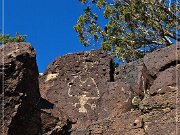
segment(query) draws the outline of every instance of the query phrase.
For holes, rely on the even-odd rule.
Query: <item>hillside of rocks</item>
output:
[[[0,100],[1,104],[0,113],[0,134],[5,135],[180,135],[180,96],[179,91],[180,81],[180,44],[173,45],[166,48],[160,49],[148,54],[142,59],[123,65],[117,66],[110,56],[99,50],[95,50],[64,55],[55,59],[47,68],[43,74],[39,74],[36,59],[36,53],[34,48],[29,43],[22,42],[7,44],[0,46],[0,78],[1,82],[0,93]]]

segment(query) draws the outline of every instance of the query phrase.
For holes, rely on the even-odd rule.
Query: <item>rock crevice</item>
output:
[[[58,58],[51,63],[43,74],[39,75],[36,60],[36,54],[34,49],[27,43],[21,43],[13,43],[4,45],[0,47],[0,52],[4,51],[4,56],[5,63],[0,62],[0,75],[1,81],[4,74],[4,85],[3,83],[5,93],[3,94],[1,89],[0,99],[1,103],[1,108],[4,107],[5,116],[0,124],[5,126],[3,130],[5,135],[91,135],[98,135],[96,134],[106,135],[176,135],[178,127],[180,129],[180,121],[177,121],[180,115],[178,109],[180,105],[179,88],[180,83],[176,81],[180,79],[180,57],[179,44],[158,50],[146,55],[143,59],[116,67],[111,57],[104,53],[98,50],[94,50],[87,52],[68,54]],[[4,115],[1,112],[0,117]],[[175,50],[178,55],[174,54]],[[1,134],[3,133],[1,128]]]

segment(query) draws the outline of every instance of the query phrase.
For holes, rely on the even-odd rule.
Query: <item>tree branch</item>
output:
[[[174,19],[178,21],[179,24],[180,22],[180,18],[178,18],[178,16],[167,8],[165,6],[158,2],[160,6],[160,7],[163,11],[169,15]]]
[[[178,41],[180,41],[180,38],[178,37],[177,36],[175,33],[170,33],[169,31],[165,31],[164,35],[165,33],[165,36],[167,36],[174,39]]]

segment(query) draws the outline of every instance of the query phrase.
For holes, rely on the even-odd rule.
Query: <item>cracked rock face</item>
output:
[[[145,56],[144,61],[144,62],[147,67],[149,73],[153,76],[154,76],[154,80],[151,86],[150,87],[150,95],[148,98],[144,98],[141,102],[140,105],[140,109],[141,109],[143,113],[143,117],[145,133],[149,135],[151,134],[156,135],[170,135],[170,134],[174,135],[179,134],[180,124],[180,107],[179,109],[180,103],[180,94],[179,96],[180,86],[179,82],[180,78],[180,67],[179,63],[180,59],[180,53],[179,49],[180,47],[177,43],[177,46],[173,46],[163,49],[154,52]],[[150,64],[150,63],[154,63],[155,64]]]
[[[0,102],[5,104],[0,108],[4,107],[4,114],[1,110],[0,118],[2,118],[0,125],[4,124],[4,129],[1,129],[1,134],[16,135],[28,134],[26,131],[32,131],[29,134],[34,134],[39,132],[40,119],[38,119],[39,112],[34,108],[40,97],[38,85],[38,69],[36,63],[35,50],[27,43],[13,43],[0,46],[0,57],[1,59],[0,64],[0,68],[1,86],[3,85],[3,90],[0,86],[1,99]],[[5,91],[3,96],[2,91]],[[4,120],[3,118],[4,115]]]
[[[107,135],[111,134],[116,135],[153,135],[158,135],[171,134],[175,135],[177,131],[175,127],[179,126],[175,118],[178,110],[177,106],[179,99],[177,96],[179,90],[174,87],[178,85],[177,81],[179,73],[178,57],[175,58],[175,54],[167,55],[168,52],[175,52],[178,47],[172,46],[167,48],[156,51],[150,54],[146,55],[144,59],[129,63],[115,68],[112,63],[110,58],[102,53],[95,51],[66,55],[57,59],[51,64],[48,67],[45,73],[40,78],[41,94],[46,99],[55,104],[55,108],[50,112],[55,116],[59,115],[57,112],[53,114],[53,110],[60,110],[67,115],[72,122],[71,135],[87,135],[91,134],[94,135],[98,134]],[[139,101],[139,102],[134,110],[133,104],[135,96]]]
[[[107,55],[97,50],[66,55],[58,58],[50,64],[44,73],[39,74],[36,63],[35,52],[33,48],[28,43],[14,43],[0,47],[1,59],[4,57],[5,63],[0,63],[1,87],[3,78],[3,69],[4,71],[4,90],[5,99],[2,95],[3,89],[0,89],[1,93],[0,98],[2,108],[2,100],[5,100],[4,109],[5,114],[4,121],[4,135],[94,135],[177,135],[180,128],[180,96],[179,91],[180,81],[180,58],[179,45],[161,49],[146,55],[143,59],[123,65],[115,68],[111,58]],[[136,105],[134,103],[136,98],[137,100]],[[2,109],[0,116],[2,119]],[[2,135],[2,125],[0,130]],[[3,49],[5,55],[2,54]],[[3,124],[1,119],[0,124]]]
[[[113,117],[128,111],[132,108],[131,104],[131,100],[134,94],[131,89],[129,85],[124,83],[114,83],[114,66],[110,57],[105,54],[98,51],[92,51],[86,52],[66,55],[62,57],[56,59],[53,63],[49,65],[43,76],[40,77],[40,81],[41,95],[47,100],[54,104],[54,107],[51,112],[53,116],[61,116],[54,110],[60,110],[64,112],[74,124],[72,126],[72,130],[83,130],[87,128],[91,123],[104,118]]]
[[[146,67],[141,59],[140,60],[123,65],[120,65],[120,66],[116,68],[115,73],[115,83],[122,82],[129,84],[136,96],[140,96],[140,97],[144,96],[144,93],[145,91],[149,86],[152,81],[152,79],[147,72],[147,71]]]
[[[144,135],[143,124],[141,116],[141,111],[129,111],[126,113],[124,113],[118,116],[114,117],[110,117],[106,119],[100,120],[102,121],[97,121],[97,122],[92,124],[88,129],[89,134],[93,134],[93,135],[97,134],[110,135]]]
[[[39,89],[38,78],[39,74],[36,62],[36,57],[35,50],[27,43],[22,42],[20,43],[14,43],[6,44],[0,47],[0,78],[1,82],[0,91],[0,104],[1,102],[0,111],[0,135],[35,135],[55,133],[60,133],[67,123],[65,119],[60,119],[52,116],[46,112],[41,110],[54,105],[47,101],[42,99],[40,95]],[[60,122],[60,124],[56,124]],[[59,125],[59,127],[56,126]]]
[[[174,66],[178,63],[180,63],[180,47],[178,42],[177,45],[178,46],[173,45],[166,48],[160,49],[146,55],[143,59],[143,61],[150,75],[155,76],[157,76],[158,73],[170,67],[170,66]]]
[[[179,85],[180,84],[176,83],[176,79],[178,79],[180,75],[180,66],[179,64],[175,66],[170,68],[169,68],[164,71],[160,72],[156,79],[154,81],[150,89],[151,96],[142,100],[140,104],[140,109],[144,112],[143,116],[144,122],[145,131],[148,135],[153,134],[157,135],[161,134],[164,135],[168,135],[172,134],[175,135],[177,134],[177,130],[180,129],[180,120],[179,122],[180,114],[180,107],[179,109],[180,104]]]

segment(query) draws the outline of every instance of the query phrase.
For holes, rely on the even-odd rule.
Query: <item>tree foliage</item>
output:
[[[128,62],[138,58],[143,57],[145,53],[150,52],[157,48],[161,46],[168,46],[172,44],[172,41],[180,41],[180,36],[179,32],[180,28],[179,24],[180,20],[179,11],[179,3],[172,0],[170,4],[168,0],[78,0],[82,3],[86,5],[86,7],[84,10],[84,14],[80,16],[74,28],[78,34],[79,38],[81,42],[84,46],[88,46],[94,43],[100,43],[102,49],[109,52],[121,60]],[[98,8],[102,12],[107,24],[104,26],[98,24],[98,16],[91,10],[95,8],[94,7]],[[145,52],[140,49],[147,46],[150,48],[145,50],[144,48]]]
[[[26,35],[19,35],[18,31],[15,36],[16,37],[11,37],[10,34],[7,34],[3,35],[5,34],[0,34],[0,44],[3,44],[13,42],[25,42],[26,38]]]

